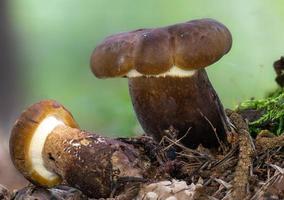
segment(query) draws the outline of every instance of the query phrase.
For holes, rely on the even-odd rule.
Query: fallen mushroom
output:
[[[226,140],[227,120],[221,103],[206,74],[205,67],[210,65],[217,61],[230,50],[232,42],[231,34],[225,26],[215,20],[209,19],[202,19],[187,22],[166,27],[153,29],[140,29],[132,32],[122,33],[108,37],[99,45],[95,49],[91,58],[91,67],[93,72],[98,78],[115,77],[128,77],[130,94],[137,117],[145,132],[153,136],[159,141],[162,137],[166,135],[167,130],[174,128],[178,133],[178,138],[183,138],[183,142],[186,146],[195,147],[200,143],[207,147],[217,147],[221,142]]]
[[[101,198],[109,197],[116,182],[121,179],[131,177],[136,180],[141,180],[142,176],[142,170],[146,165],[141,158],[139,153],[132,145],[116,140],[89,133],[78,129],[78,126],[70,113],[61,105],[55,101],[47,100],[34,104],[22,113],[20,117],[16,122],[13,128],[10,140],[10,152],[12,160],[17,169],[30,181],[36,185],[48,187],[54,186],[63,181],[70,185],[79,189],[90,197]]]
[[[10,137],[10,152],[11,158],[14,164],[19,171],[30,181],[35,184],[47,186],[49,187],[57,184],[62,181],[59,176],[52,172],[48,170],[44,167],[44,161],[42,157],[42,151],[44,147],[46,139],[50,133],[56,126],[61,125],[65,125],[71,128],[78,128],[77,124],[70,113],[61,105],[55,102],[51,101],[42,101],[32,106],[23,112],[20,117],[15,123]]]

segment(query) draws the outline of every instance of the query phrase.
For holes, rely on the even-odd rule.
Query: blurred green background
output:
[[[128,92],[127,80],[122,78],[100,80],[94,77],[90,70],[89,63],[90,55],[94,48],[102,39],[111,34],[146,27],[157,27],[186,21],[197,18],[214,18],[225,24],[231,30],[233,37],[233,47],[230,53],[209,69],[209,76],[226,108],[232,107],[242,100],[252,97],[262,97],[269,91],[276,87],[272,63],[284,53],[284,0],[278,0],[182,0],[85,0],[81,1],[69,0],[51,0],[47,1],[31,0],[11,0],[9,6],[13,29],[16,34],[17,43],[20,59],[21,74],[23,78],[22,91],[24,95],[21,99],[17,115],[27,106],[42,99],[48,98],[55,99],[69,108],[83,129],[87,129],[112,136],[124,136],[131,135],[141,132],[134,114]]]

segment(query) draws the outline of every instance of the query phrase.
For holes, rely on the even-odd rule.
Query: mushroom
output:
[[[52,130],[59,125],[65,125],[71,128],[78,128],[77,124],[70,113],[61,105],[55,102],[51,101],[42,101],[30,107],[22,113],[19,119],[14,124],[10,138],[10,152],[11,158],[15,166],[28,180],[37,185],[41,185],[45,186],[50,187],[57,184],[61,182],[61,178],[56,174],[49,170],[44,166],[44,161],[42,155],[42,151],[44,147],[46,139]]]
[[[68,110],[67,110],[56,101],[46,100],[33,105],[23,112],[13,127],[10,142],[10,150],[11,158],[16,168],[30,181],[38,186],[51,187],[57,185],[63,181],[68,184],[79,189],[90,197],[101,198],[109,197],[114,183],[117,179],[128,177],[134,177],[141,180],[142,174],[142,166],[146,166],[138,151],[131,145],[117,140],[104,137],[83,131],[79,129],[77,124]]]
[[[142,127],[147,134],[151,135],[158,141],[168,134],[169,130],[173,130],[186,146],[193,147],[202,144],[206,147],[218,147],[220,143],[226,141],[226,132],[228,128],[228,123],[221,103],[207,76],[206,72],[204,68],[214,63],[230,50],[232,42],[232,38],[228,29],[220,23],[212,19],[200,19],[165,27],[152,29],[140,29],[135,31],[113,35],[108,37],[100,44],[95,49],[91,58],[91,68],[93,72],[98,78],[116,77],[128,77],[130,94],[137,117]]]

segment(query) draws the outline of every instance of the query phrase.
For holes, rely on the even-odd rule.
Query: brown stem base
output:
[[[114,183],[120,179],[132,177],[139,179],[142,177],[142,166],[144,166],[139,156],[139,154],[131,145],[115,140],[88,133],[80,130],[64,126],[57,126],[48,137],[45,143],[43,151],[43,157],[46,167],[50,170],[60,175],[64,181],[70,185],[79,189],[89,196],[97,198],[105,198],[110,196]]]
[[[206,147],[216,147],[226,140],[226,135],[227,123],[223,108],[214,89],[213,88],[206,74],[205,70],[197,70],[195,74],[189,77],[173,77],[169,76],[163,77],[139,77],[129,78],[129,88],[133,104],[137,117],[145,132],[150,135],[154,136],[155,139],[159,141],[166,135],[167,130],[173,129],[178,132],[177,138],[181,138],[186,134],[188,135],[181,141],[188,147],[196,147],[200,144],[202,144]]]

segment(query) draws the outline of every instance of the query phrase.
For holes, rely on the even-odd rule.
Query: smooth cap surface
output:
[[[49,187],[53,186],[57,184],[61,181],[60,177],[55,175],[54,177],[48,178],[38,172],[35,168],[33,161],[34,158],[31,157],[32,139],[42,138],[34,135],[37,131],[40,135],[42,131],[39,131],[42,122],[46,119],[50,117],[59,121],[64,124],[73,128],[78,128],[78,126],[70,112],[57,102],[52,100],[45,100],[31,106],[23,112],[19,118],[15,123],[11,133],[10,142],[10,152],[11,158],[15,166],[28,180],[37,185]],[[36,145],[45,142],[43,141],[33,141]],[[41,151],[39,148],[40,154],[41,156]]]
[[[141,75],[153,76],[165,73],[171,71],[171,68],[176,68],[184,70],[194,70],[203,68],[217,61],[230,50],[232,43],[232,39],[231,34],[225,26],[217,21],[212,19],[200,19],[161,28],[147,29],[141,29],[129,32],[113,35],[108,37],[100,44],[95,49],[91,58],[91,68],[94,74],[100,78],[128,76],[128,73],[134,71]]]

